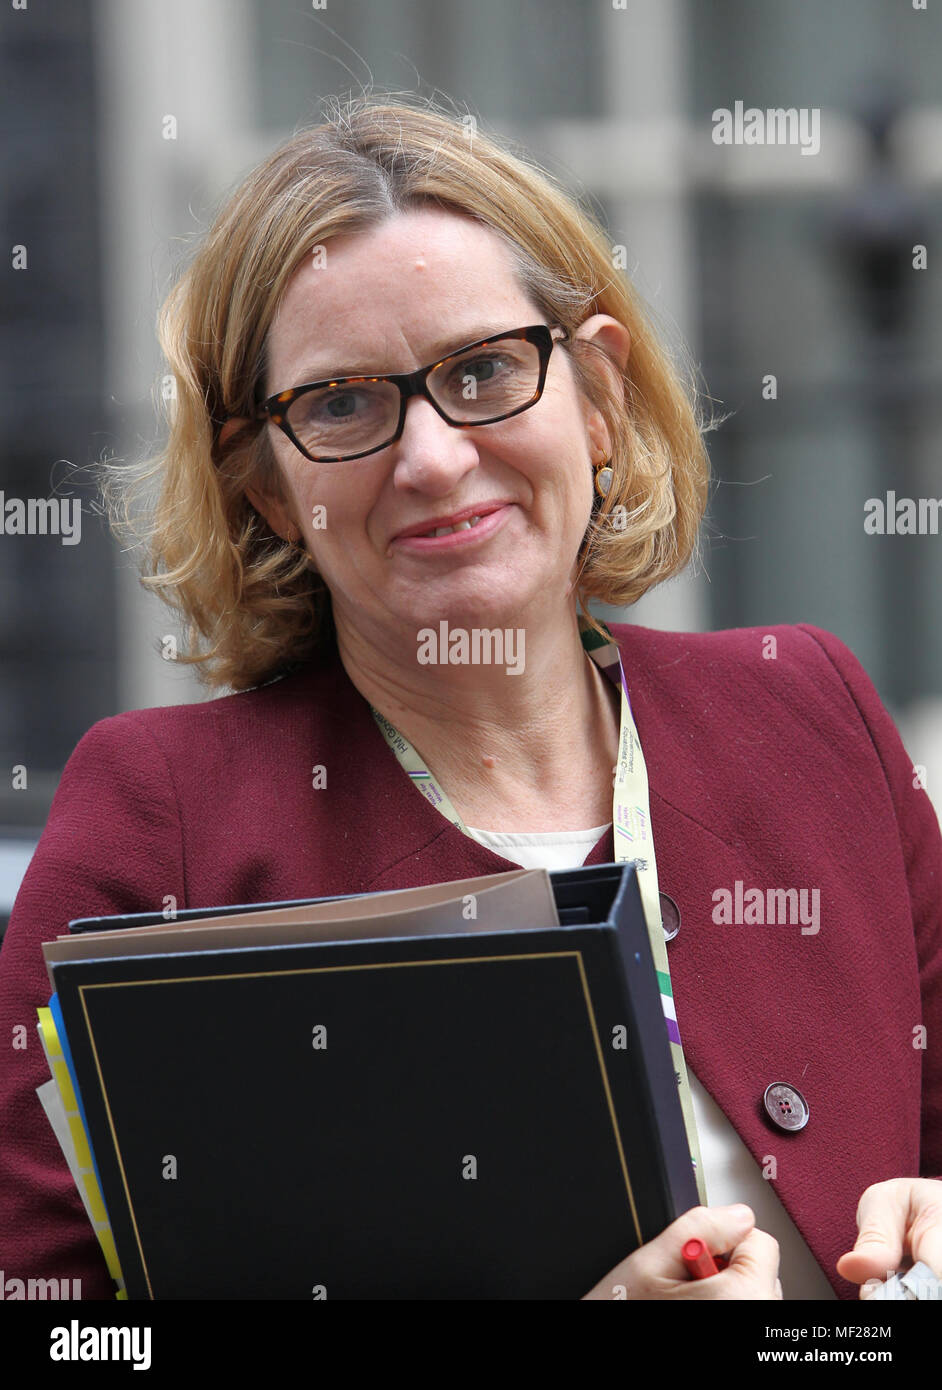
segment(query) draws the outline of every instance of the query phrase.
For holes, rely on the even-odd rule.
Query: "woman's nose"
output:
[[[394,473],[396,485],[448,493],[458,479],[478,463],[478,452],[465,427],[451,425],[439,415],[432,403],[417,395],[408,401],[402,435],[393,447],[397,455]]]

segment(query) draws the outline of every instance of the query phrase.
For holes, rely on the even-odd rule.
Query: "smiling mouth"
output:
[[[435,538],[456,532],[472,529],[482,518],[476,515],[468,519],[459,522],[453,525],[434,528],[426,533],[422,533],[421,538]]]
[[[472,510],[473,504],[451,513],[453,520],[447,521],[447,513],[435,523],[428,522],[423,530],[418,530],[419,523],[393,538],[387,553],[391,556],[396,548],[401,546],[416,553],[445,553],[475,542],[477,538],[465,533],[478,532],[483,541],[499,530],[506,519],[511,506],[507,501],[480,501],[478,511]]]

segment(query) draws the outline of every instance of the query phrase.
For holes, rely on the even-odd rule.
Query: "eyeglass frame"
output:
[[[437,361],[408,373],[347,376],[303,384],[274,394],[259,404],[253,419],[266,419],[280,429],[309,462],[347,462],[374,454],[398,441],[403,433],[408,402],[413,396],[422,395],[448,425],[460,428],[496,423],[526,411],[538,402],[543,394],[550,356],[556,343],[570,339],[570,333],[560,324],[536,324],[524,328],[496,333],[455,350]],[[485,420],[463,421],[452,420],[430,394],[427,377],[451,358],[505,339],[522,339],[536,345],[540,356],[539,374],[536,390],[532,399],[508,412]],[[382,443],[360,453],[314,458],[300,442],[286,419],[287,409],[301,396],[313,390],[365,382],[388,382],[396,386],[400,394],[399,418],[395,433]]]

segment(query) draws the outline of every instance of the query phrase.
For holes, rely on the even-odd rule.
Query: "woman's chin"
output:
[[[414,631],[430,628],[439,629],[443,623],[448,629],[486,629],[515,627],[521,624],[521,606],[515,596],[509,598],[506,593],[499,596],[480,596],[454,600],[431,605],[427,598],[420,604],[411,605],[403,616],[403,625]]]

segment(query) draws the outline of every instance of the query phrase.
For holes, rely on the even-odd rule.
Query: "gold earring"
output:
[[[610,459],[606,460],[601,460],[596,468],[594,480],[597,493],[603,498],[607,497],[612,485],[614,475]]]
[[[302,532],[298,529],[292,528],[292,532],[289,536],[285,538],[287,549],[291,554],[293,558],[303,556],[310,562],[310,554],[304,541]]]

